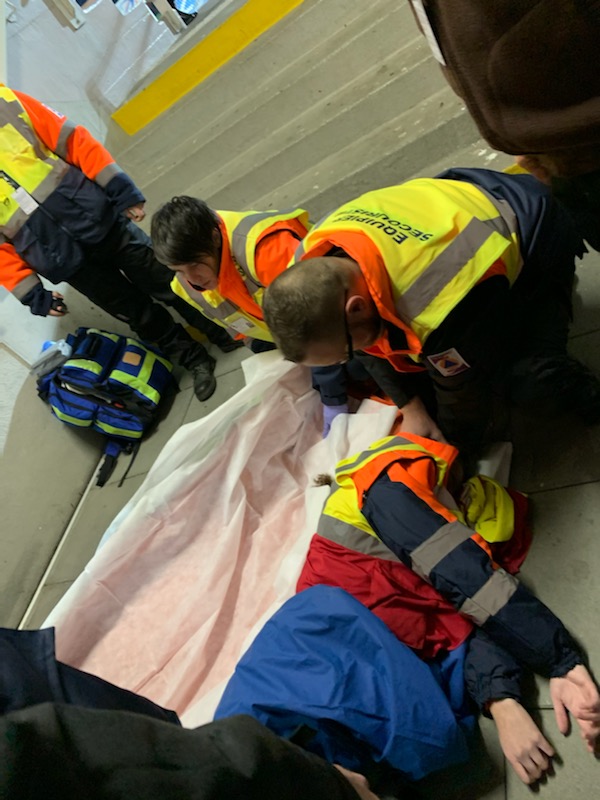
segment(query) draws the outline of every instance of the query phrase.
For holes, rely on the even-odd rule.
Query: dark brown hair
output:
[[[194,263],[202,254],[216,255],[217,248],[214,242],[213,232],[218,229],[218,216],[201,200],[188,196],[176,196],[159,208],[152,217],[151,228],[151,237],[156,258],[162,263],[171,266]]]

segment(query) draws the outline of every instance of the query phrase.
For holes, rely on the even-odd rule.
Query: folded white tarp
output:
[[[311,486],[318,473],[333,472],[337,461],[363,449],[390,431],[396,409],[366,400],[355,415],[337,417],[327,440],[321,440],[320,398],[311,388],[309,370],[286,363],[275,353],[264,353],[244,361],[247,386],[209,416],[181,427],[162,450],[143,484],[109,528],[100,549],[46,622],[57,627],[57,655],[60,660],[138,692],[184,716],[184,723],[191,726],[208,721],[239,658],[265,620],[291,596],[328,489]]]

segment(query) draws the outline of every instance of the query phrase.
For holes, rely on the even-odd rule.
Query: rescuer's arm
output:
[[[34,98],[21,92],[15,93],[30,117],[35,133],[47,147],[66,161],[79,169],[86,177],[100,185],[118,212],[126,213],[130,218],[140,220],[143,216],[144,197],[129,176],[122,171],[106,148],[91,135],[87,129],[68,120],[65,115],[59,113]],[[127,214],[129,209],[135,209],[131,214]]]

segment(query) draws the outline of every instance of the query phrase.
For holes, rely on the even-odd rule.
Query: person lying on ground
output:
[[[553,750],[522,706],[522,668],[550,678],[550,692],[560,733],[569,731],[568,713],[575,719],[587,749],[593,753],[600,733],[600,697],[582,650],[558,618],[512,575],[521,567],[531,539],[526,520],[526,498],[484,477],[472,478],[463,486],[457,471],[457,450],[449,445],[402,432],[376,442],[367,450],[338,464],[333,490],[327,500],[298,582],[298,592],[321,583],[346,589],[384,622],[394,634],[427,661],[453,652],[470,637],[465,673],[469,693],[483,712],[495,718],[504,753],[521,779],[532,783],[548,768]]]

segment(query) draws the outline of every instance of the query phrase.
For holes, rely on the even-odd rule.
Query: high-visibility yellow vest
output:
[[[12,90],[5,86],[0,86],[0,233],[10,241],[27,221],[31,213],[31,200],[28,207],[27,195],[39,204],[43,203],[57,187],[70,166],[46,147],[37,137],[29,116]]]
[[[339,246],[359,263],[374,300],[381,311],[384,297],[392,291],[385,316],[407,332],[408,352],[418,353],[429,335],[499,259],[503,261],[510,284],[514,284],[522,265],[516,216],[507,203],[496,199],[483,189],[467,182],[424,178],[369,192],[339,208],[314,226],[296,250],[295,261],[325,254],[330,246]]]
[[[377,535],[361,512],[354,476],[358,471],[364,470],[376,460],[387,454],[394,458],[381,460],[379,472],[383,471],[389,463],[399,457],[400,452],[410,453],[418,457],[425,456],[435,460],[437,467],[437,486],[443,485],[449,463],[426,447],[402,436],[389,436],[376,441],[365,451],[339,462],[336,468],[335,476],[336,482],[329,497],[326,501],[316,533],[355,550],[381,556],[385,551],[375,553],[372,546],[359,535],[361,531],[378,540]],[[372,480],[376,480],[377,474],[373,473]],[[391,558],[389,551],[386,557]]]
[[[274,223],[298,218],[308,228],[308,213],[302,209],[292,209],[285,211],[257,212],[253,211],[243,212],[221,211],[216,212],[224,223],[232,257],[236,268],[255,303],[262,308],[264,289],[256,273],[255,256],[257,245],[260,239]],[[227,330],[231,335],[242,334],[265,341],[272,342],[272,337],[264,321],[257,318],[235,305],[215,290],[196,291],[185,279],[177,274],[171,284],[173,292],[200,311],[207,317]]]
[[[361,512],[359,494],[364,488],[368,489],[382,472],[394,461],[402,457],[418,458],[427,457],[435,461],[436,473],[434,491],[444,486],[450,463],[438,453],[444,446],[432,441],[427,447],[400,435],[386,437],[373,443],[367,450],[338,463],[335,474],[336,482],[322,512],[317,531],[323,537],[363,553],[392,560],[396,559],[381,542],[375,532]],[[477,476],[466,483],[459,507],[448,511],[452,518],[456,518],[465,529],[464,538],[473,538],[480,543],[481,539],[490,543],[508,541],[514,533],[514,504],[506,489],[492,479],[482,476]],[[365,533],[377,541],[365,539]],[[362,476],[357,480],[359,471]]]

